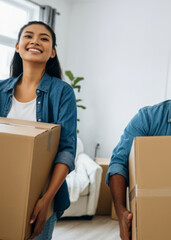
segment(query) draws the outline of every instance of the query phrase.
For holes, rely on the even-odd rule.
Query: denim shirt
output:
[[[37,121],[42,122],[57,124],[61,124],[61,134],[58,152],[54,160],[54,164],[58,163],[62,163],[68,166],[70,172],[75,168],[74,162],[76,151],[76,141],[77,115],[76,102],[74,93],[73,89],[70,85],[63,81],[55,77],[52,77],[45,73],[42,78],[36,90],[36,117]],[[7,116],[12,104],[12,97],[14,93],[14,89],[16,84],[20,78],[22,74],[15,78],[8,78],[10,79],[0,81],[0,117],[7,117]],[[55,197],[55,211],[61,211],[66,209],[70,204],[68,190],[67,185],[65,180],[63,184],[58,191]]]
[[[162,136],[171,135],[171,99],[152,106],[145,107],[139,110],[139,111],[133,118],[129,123],[125,129],[123,134],[121,137],[120,141],[116,147],[113,151],[111,159],[106,177],[106,182],[109,186],[109,177],[115,174],[119,174],[125,177],[127,181],[127,185],[129,184],[128,161],[131,148],[133,140],[136,136]]]

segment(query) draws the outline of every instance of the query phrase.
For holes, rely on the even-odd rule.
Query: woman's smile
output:
[[[27,48],[27,51],[35,53],[37,53],[41,54],[43,51],[37,48],[30,47],[32,48]]]

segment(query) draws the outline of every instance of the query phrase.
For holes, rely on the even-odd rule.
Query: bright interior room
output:
[[[153,105],[171,98],[171,33],[170,29],[171,15],[171,2],[167,0],[138,0],[48,0],[0,0],[0,80],[8,78],[11,61],[14,53],[19,29],[29,21],[47,20],[53,9],[54,19],[54,29],[57,39],[57,51],[63,74],[64,81],[73,86],[77,102],[78,125],[77,144],[77,151],[75,161],[75,170],[68,174],[66,178],[68,186],[71,204],[56,224],[52,240],[120,240],[119,225],[109,188],[106,183],[106,175],[113,149],[119,141],[125,127],[133,116],[137,113],[140,108]]]

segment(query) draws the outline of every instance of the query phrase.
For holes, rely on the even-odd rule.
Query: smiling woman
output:
[[[60,124],[61,126],[61,133],[59,146],[57,154],[54,160],[52,175],[47,191],[40,198],[37,202],[34,209],[30,220],[30,224],[34,224],[33,231],[29,239],[42,240],[51,240],[54,226],[59,217],[63,214],[64,210],[68,208],[70,204],[67,185],[65,179],[68,173],[74,169],[74,160],[76,152],[76,134],[77,114],[76,101],[73,89],[69,84],[61,80],[62,76],[61,69],[55,48],[56,44],[56,36],[52,29],[45,23],[34,21],[23,26],[19,32],[16,46],[16,50],[11,65],[11,76],[10,78],[0,82],[0,117],[6,117],[10,118]],[[54,198],[54,212],[46,223],[48,207]]]

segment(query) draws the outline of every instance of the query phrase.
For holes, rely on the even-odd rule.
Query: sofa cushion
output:
[[[89,188],[90,180],[89,178],[85,167],[80,160],[78,160],[76,165],[76,169],[69,174],[66,179],[68,186],[70,198],[71,202],[76,202],[79,198],[82,193],[83,196],[88,194],[89,192]]]
[[[90,184],[88,185],[87,186],[80,194],[80,196],[86,196],[90,194]]]

